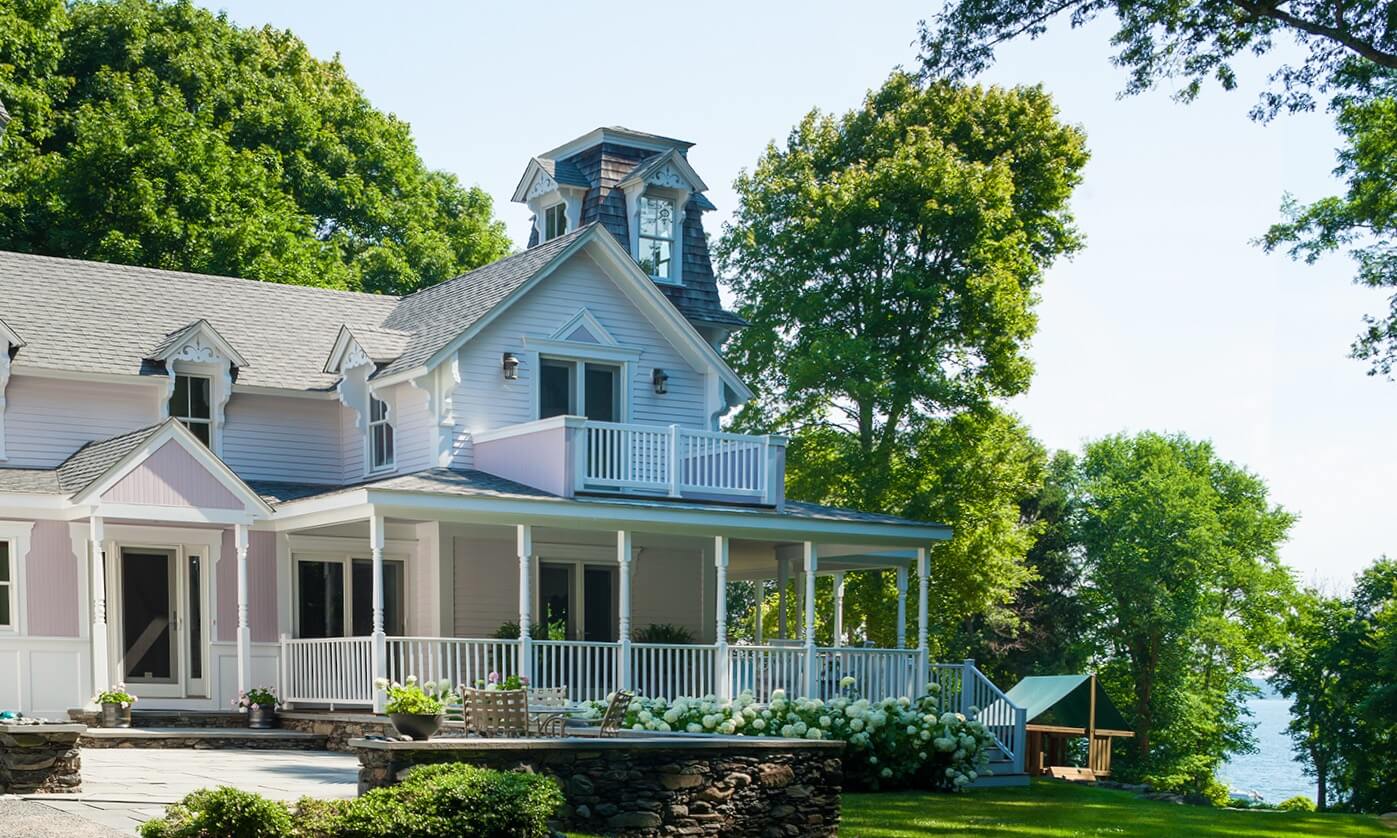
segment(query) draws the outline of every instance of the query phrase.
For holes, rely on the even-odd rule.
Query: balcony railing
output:
[[[675,498],[745,501],[780,506],[783,502],[785,440],[780,437],[747,435],[681,427],[593,421],[582,417],[564,416],[474,434],[476,468],[569,497],[579,492],[608,492],[659,495]]]

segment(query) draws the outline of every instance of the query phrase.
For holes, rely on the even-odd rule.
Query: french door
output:
[[[615,600],[616,568],[603,565],[541,562],[539,566],[538,601],[537,613],[545,627],[561,626],[568,639],[602,642],[615,642],[617,627]]]
[[[163,547],[120,547],[117,572],[119,611],[117,645],[120,677],[137,695],[159,697],[200,697],[208,695],[206,634],[207,562],[202,554]]]

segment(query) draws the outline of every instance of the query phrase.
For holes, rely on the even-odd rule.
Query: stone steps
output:
[[[167,709],[132,709],[132,728],[247,728],[247,714],[230,711]],[[73,720],[86,724],[91,728],[101,728],[101,712],[70,708],[69,715]]]
[[[327,750],[327,736],[314,733],[274,729],[270,730],[224,727],[198,728],[184,727],[168,728],[134,726],[130,728],[91,728],[81,738],[79,744],[84,748],[207,749],[308,750]]]

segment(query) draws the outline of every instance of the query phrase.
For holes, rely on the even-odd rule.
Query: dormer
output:
[[[532,158],[513,196],[512,201],[525,203],[533,214],[533,240],[544,242],[556,238],[580,226],[584,198],[591,185],[571,161],[561,162],[537,157]]]
[[[162,398],[162,418],[176,418],[217,455],[221,456],[225,406],[231,396],[234,377],[238,369],[246,367],[248,362],[239,351],[205,319],[199,319],[166,335],[147,355],[147,360],[162,365],[168,380]]]
[[[348,326],[341,326],[325,366],[325,372],[340,376],[336,389],[340,402],[355,413],[355,426],[363,435],[365,476],[391,472],[396,466],[396,417],[389,403],[376,392],[372,377],[378,369],[390,363],[401,355],[411,336],[407,333],[393,330],[361,328],[351,331]]]
[[[11,373],[11,367],[12,359],[25,344],[20,335],[0,318],[0,462],[4,462],[7,458],[5,442],[6,437],[4,418],[6,403],[5,392]]]
[[[625,195],[632,256],[656,282],[682,284],[683,226],[691,197],[706,191],[707,187],[676,148],[649,158],[635,167],[618,185]]]

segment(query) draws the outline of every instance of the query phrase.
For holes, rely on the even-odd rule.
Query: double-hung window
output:
[[[545,231],[544,240],[548,241],[563,235],[567,232],[566,203],[558,203],[550,206],[544,211]]]
[[[11,630],[16,628],[15,587],[16,570],[13,566],[11,541],[0,540],[0,629]]]
[[[385,402],[370,393],[369,398],[369,420],[368,424],[370,471],[378,471],[391,468],[394,463],[394,430],[389,418],[389,407]]]
[[[169,403],[169,415],[177,419],[207,446],[211,446],[212,434],[211,392],[212,379],[205,376],[176,374],[174,390]]]
[[[675,235],[675,205],[673,201],[665,198],[646,195],[640,197],[639,211],[638,262],[653,278],[667,280],[674,278],[672,255],[674,251]]]

